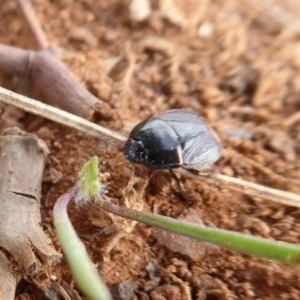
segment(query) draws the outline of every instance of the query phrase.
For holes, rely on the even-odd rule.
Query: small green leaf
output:
[[[77,205],[91,201],[92,198],[98,198],[98,197],[102,192],[105,186],[104,185],[100,183],[99,178],[98,161],[98,157],[97,156],[93,156],[83,167],[79,175],[79,181],[78,183],[79,191],[75,198],[75,202]]]

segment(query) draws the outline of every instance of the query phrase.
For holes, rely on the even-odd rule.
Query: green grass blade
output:
[[[120,207],[109,202],[103,200],[98,202],[101,207],[113,213],[123,217],[132,219],[185,236],[199,240],[209,242],[231,250],[237,251],[246,254],[254,255],[267,258],[281,261],[287,263],[300,263],[300,246],[288,243],[270,240],[258,237],[216,228],[211,228],[177,220],[167,217],[139,211],[124,207]]]

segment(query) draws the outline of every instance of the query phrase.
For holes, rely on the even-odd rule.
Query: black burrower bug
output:
[[[151,169],[173,169],[181,167],[193,173],[197,173],[200,168],[210,165],[220,158],[222,150],[220,143],[213,132],[206,123],[205,119],[198,115],[184,110],[177,109],[163,112],[149,118],[135,126],[132,130],[129,137],[124,146],[124,152],[125,156],[130,162],[142,164]]]

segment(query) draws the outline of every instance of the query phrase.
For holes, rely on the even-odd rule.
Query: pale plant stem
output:
[[[121,145],[126,141],[125,137],[101,126],[69,113],[54,107],[35,100],[21,95],[0,87],[0,100],[5,103],[13,105],[26,111],[39,116],[61,124],[69,127],[86,133],[93,136],[100,137],[108,141],[117,143]]]
[[[71,200],[80,192],[77,186],[70,189],[57,200],[54,206],[53,213],[55,228],[67,260],[74,277],[84,294],[91,300],[111,300],[112,298],[108,289],[99,276],[95,266],[90,259],[83,243],[82,243],[73,227],[68,215],[67,207]]]
[[[74,115],[40,102],[18,94],[0,87],[0,101],[13,105],[26,111],[64,125],[108,141],[109,142],[121,145],[126,141],[126,137]],[[192,174],[182,169],[177,169],[178,172],[188,177],[198,180],[211,182],[219,185],[223,188],[227,188],[233,190],[238,191],[250,196],[264,199],[286,205],[300,207],[300,195],[280,190],[270,188],[240,179],[238,179],[220,174],[215,174],[212,176],[201,176]]]
[[[271,188],[237,178],[232,177],[217,173],[212,176],[196,175],[189,173],[185,170],[181,169],[182,170],[178,170],[179,173],[197,180],[204,181],[218,185],[223,188],[237,191],[249,196],[254,197],[257,199],[261,198],[267,200],[279,203],[284,205],[288,205],[300,208],[300,195],[293,193]]]
[[[31,31],[33,35],[34,36],[40,50],[45,50],[49,48],[49,44],[47,39],[42,29],[39,21],[36,15],[33,7],[31,1],[27,0],[17,0],[17,4],[19,7],[23,15],[24,19]]]

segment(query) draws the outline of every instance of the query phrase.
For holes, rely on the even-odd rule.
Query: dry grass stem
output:
[[[121,145],[126,141],[126,137],[123,136],[103,127],[71,114],[50,106],[0,87],[0,100],[8,104],[10,104],[20,108],[26,111],[42,117],[81,131],[94,136],[103,138],[110,142]],[[280,190],[269,188],[261,185],[219,174],[214,174],[214,176],[204,176],[194,175],[185,170],[177,169],[178,172],[193,179],[208,181],[218,184],[223,188],[226,188],[238,191],[250,196],[262,198],[266,200],[272,201],[286,205],[300,207],[300,195]]]
[[[27,0],[17,0],[17,3],[24,19],[24,20],[28,25],[37,43],[39,49],[41,50],[45,50],[49,48],[49,43],[40,25],[40,24],[39,20],[38,20],[33,7],[31,1]]]
[[[39,116],[53,121],[78,130],[94,136],[100,137],[111,142],[113,142],[121,144],[125,142],[126,138],[118,134],[96,124],[74,115],[54,107],[45,104],[27,97],[21,95],[0,87],[0,100],[8,104],[13,105],[26,111]]]
[[[235,178],[218,173],[214,173],[213,176],[200,175],[190,174],[187,170],[181,169],[176,170],[185,176],[198,180],[216,184],[222,188],[226,188],[232,190],[240,192],[251,197],[260,198],[282,204],[296,207],[300,207],[300,195],[276,189],[271,188],[254,183],[237,178]]]

